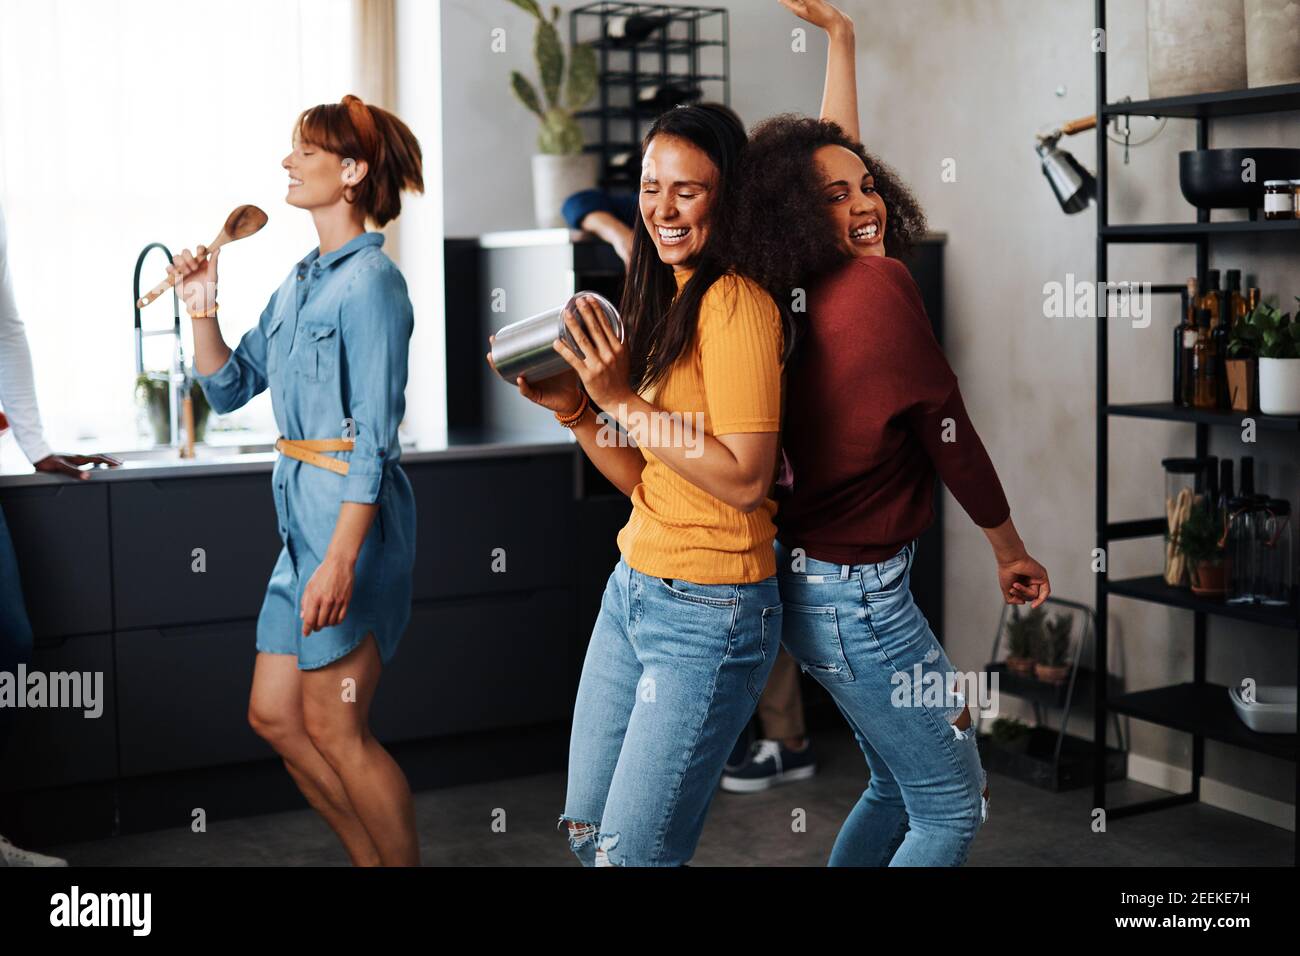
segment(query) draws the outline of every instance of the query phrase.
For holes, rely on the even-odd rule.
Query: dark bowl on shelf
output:
[[[1259,147],[1180,151],[1179,157],[1180,188],[1187,201],[1199,209],[1230,208],[1257,210],[1264,206],[1264,182],[1271,179],[1300,179],[1300,149]],[[1243,161],[1254,160],[1255,165],[1253,181],[1243,182]]]

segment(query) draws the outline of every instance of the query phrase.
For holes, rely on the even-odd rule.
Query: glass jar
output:
[[[1291,510],[1289,502],[1282,499],[1269,499],[1263,513],[1261,543],[1261,603],[1276,606],[1290,605],[1292,596],[1292,560],[1293,534],[1290,520]]]
[[[1264,183],[1264,216],[1266,220],[1289,219],[1295,218],[1296,212],[1296,191],[1289,180],[1269,180]]]
[[[1200,458],[1165,458],[1161,463],[1165,471],[1165,500],[1167,523],[1165,546],[1164,579],[1166,584],[1175,587],[1186,585],[1188,579],[1186,558],[1177,550],[1177,534],[1179,528],[1189,515],[1193,506],[1202,500],[1200,478],[1204,463]]]

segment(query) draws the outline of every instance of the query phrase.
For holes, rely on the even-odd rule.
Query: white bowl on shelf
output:
[[[1239,718],[1251,730],[1261,733],[1296,733],[1297,689],[1291,686],[1260,685],[1255,687],[1255,700],[1252,704],[1244,701],[1240,686],[1229,687],[1229,694]]]

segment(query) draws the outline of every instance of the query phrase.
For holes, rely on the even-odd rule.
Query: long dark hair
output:
[[[885,245],[887,255],[903,259],[926,230],[926,219],[914,195],[896,173],[849,136],[836,123],[793,114],[782,114],[761,122],[753,131],[742,160],[740,192],[733,222],[733,233],[738,239],[735,256],[736,266],[761,284],[784,310],[791,301],[793,291],[852,258],[840,246],[823,195],[824,179],[813,157],[822,146],[837,145],[856,153],[874,178],[875,188],[886,208]]]
[[[694,338],[703,294],[733,265],[731,235],[741,157],[748,139],[743,124],[734,112],[722,104],[704,103],[674,107],[658,117],[642,141],[642,153],[657,135],[681,137],[706,153],[718,171],[717,184],[709,214],[709,235],[693,266],[694,272],[678,297],[672,268],[661,261],[642,217],[638,214],[620,308],[629,343],[630,383],[637,392],[660,382]]]

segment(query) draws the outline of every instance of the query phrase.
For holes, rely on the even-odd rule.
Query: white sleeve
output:
[[[2,207],[0,210],[0,405],[9,421],[18,445],[30,462],[34,463],[52,454],[45,440],[36,396],[31,356],[23,325],[18,315],[7,256],[7,236]]]

